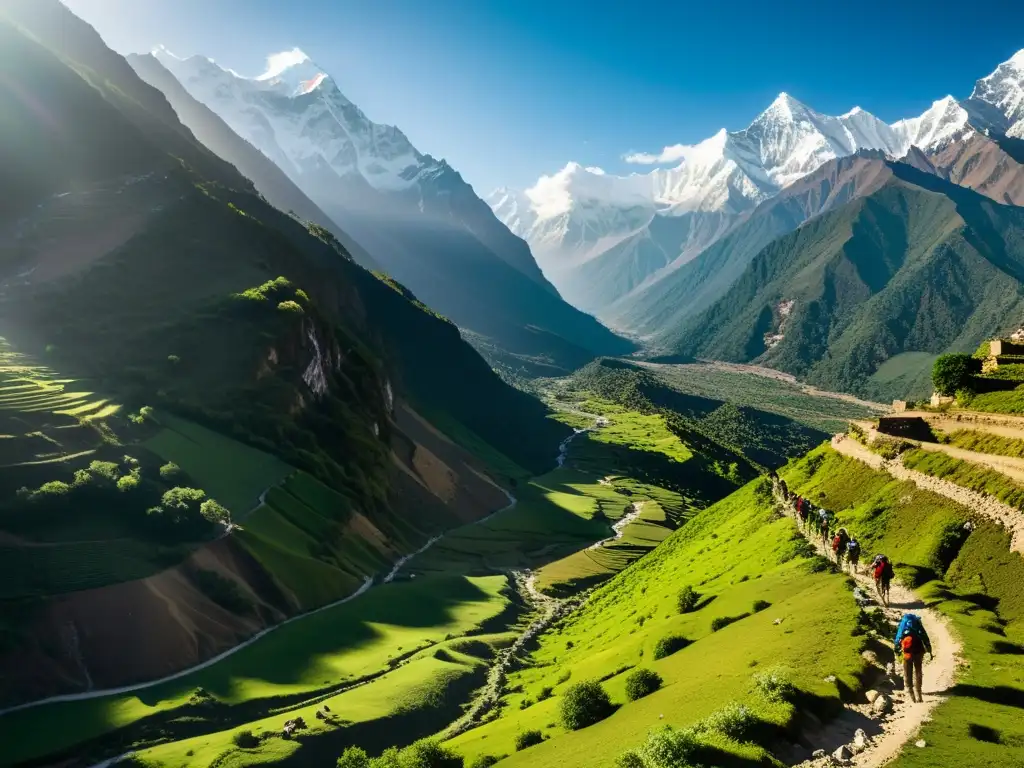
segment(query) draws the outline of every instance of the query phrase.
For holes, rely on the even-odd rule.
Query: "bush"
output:
[[[669,726],[651,731],[638,752],[646,768],[692,768],[696,765],[695,757],[701,746],[693,729],[677,729]]]
[[[230,512],[224,507],[216,501],[212,499],[208,499],[200,505],[200,513],[203,518],[212,523],[228,523],[230,520]]]
[[[716,632],[741,619],[743,616],[738,616],[734,617],[718,617],[712,620],[711,625],[711,631]]]
[[[278,310],[298,314],[303,314],[304,311],[300,304],[293,300],[286,300],[278,303]]]
[[[700,595],[690,586],[685,586],[679,593],[677,597],[677,607],[680,614],[685,614],[693,611],[700,599]]]
[[[771,702],[782,702],[790,699],[796,690],[791,681],[791,672],[787,667],[776,666],[755,674],[752,679],[755,687],[765,699]]]
[[[421,740],[400,751],[399,756],[399,765],[403,768],[463,768],[463,758],[453,751],[433,740]]]
[[[492,755],[480,755],[470,764],[470,768],[489,768],[499,762],[499,758]]]
[[[653,652],[653,659],[658,660],[667,657],[685,648],[690,642],[686,637],[679,635],[670,635],[660,638],[655,645]]]
[[[140,475],[136,470],[131,473],[123,476],[117,479],[116,488],[117,486],[118,491],[125,492],[133,490],[139,486],[140,482]]]
[[[757,719],[747,706],[732,702],[708,716],[695,727],[699,731],[715,731],[737,741],[745,741],[757,724]]]
[[[560,716],[563,726],[569,730],[578,730],[594,724],[608,717],[613,712],[613,707],[606,691],[595,681],[582,681],[569,687],[563,696],[560,705]]]
[[[981,360],[974,358],[970,355],[959,353],[952,353],[939,356],[934,363],[932,373],[932,379],[935,389],[940,395],[951,396],[961,389],[970,389],[971,376],[981,371]]]
[[[646,768],[645,762],[637,750],[627,750],[616,759],[616,768]]]
[[[349,746],[338,759],[336,764],[336,768],[369,768],[370,762],[368,755],[364,750],[357,746]]]
[[[162,479],[169,480],[173,480],[181,475],[181,470],[179,466],[172,462],[168,462],[160,467],[159,472]]]
[[[767,609],[767,608],[771,607],[771,603],[767,601],[758,599],[754,602],[752,608],[752,613],[757,613]]]
[[[550,686],[546,686],[542,688],[537,697],[537,702],[545,700],[549,698],[553,695],[553,688]]]
[[[238,748],[251,749],[259,746],[259,741],[252,731],[248,729],[237,731],[232,737],[232,741]]]
[[[626,696],[629,701],[635,701],[653,693],[661,687],[662,679],[660,675],[649,669],[642,668],[635,670],[626,677],[625,684],[625,688]]]
[[[543,736],[540,730],[529,730],[518,733],[515,737],[515,747],[516,751],[521,751],[542,742]]]

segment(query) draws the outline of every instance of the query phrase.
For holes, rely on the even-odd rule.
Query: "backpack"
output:
[[[884,575],[886,563],[883,561],[877,561],[874,566],[873,572],[873,576],[876,581],[878,581],[882,579]]]
[[[851,540],[847,545],[847,553],[850,558],[858,558],[860,553],[860,545],[856,540]]]
[[[891,580],[894,576],[894,570],[892,565],[890,561],[886,559],[883,563],[883,569],[882,576],[886,581]]]
[[[905,636],[910,635],[916,638],[920,644],[920,638],[923,633],[923,627],[920,617],[915,614],[907,613],[902,617],[896,633],[894,645],[897,652],[902,651],[902,642]]]
[[[832,548],[833,552],[838,552],[842,543],[841,535],[836,534],[832,541]]]
[[[904,659],[909,659],[916,655],[924,653],[925,649],[922,641],[917,634],[909,633],[904,636],[900,642],[900,649],[902,650]]]

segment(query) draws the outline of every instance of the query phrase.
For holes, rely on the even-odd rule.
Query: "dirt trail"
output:
[[[817,731],[805,734],[814,750],[823,749],[827,756],[800,763],[807,766],[836,765],[831,756],[837,749],[854,742],[857,729],[863,729],[868,737],[863,751],[853,754],[847,764],[861,768],[877,768],[890,762],[915,735],[954,684],[962,647],[952,632],[948,620],[936,610],[929,608],[908,588],[895,582],[891,585],[889,608],[876,605],[876,610],[882,610],[890,622],[897,623],[903,613],[909,611],[919,615],[925,624],[933,647],[934,657],[925,662],[923,673],[924,702],[918,703],[910,702],[904,690],[893,687],[891,678],[879,683],[877,690],[892,701],[892,712],[877,720],[870,704],[846,704],[844,713]],[[869,575],[858,573],[854,576],[865,595],[874,603],[874,584]],[[801,532],[823,557],[829,558],[831,553],[817,536],[808,536],[806,531]],[[790,507],[787,503],[783,508],[792,516]]]
[[[942,413],[912,410],[897,415],[908,417],[919,417],[928,422],[933,428],[945,432],[965,429],[1018,439],[1024,439],[1024,418],[1005,414],[965,411]]]
[[[1024,512],[1001,502],[989,495],[973,491],[946,480],[907,468],[902,464],[900,459],[886,460],[855,440],[838,434],[832,440],[832,446],[837,452],[865,463],[877,470],[886,472],[898,479],[912,482],[921,489],[937,493],[997,522],[1007,530],[1011,537],[1010,550],[1024,554]],[[972,453],[970,461],[976,461],[979,454]]]

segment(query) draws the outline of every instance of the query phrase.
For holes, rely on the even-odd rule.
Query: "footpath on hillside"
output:
[[[860,461],[877,470],[886,472],[897,479],[912,482],[920,488],[946,497],[981,515],[990,518],[1006,528],[1011,537],[1011,550],[1024,554],[1024,513],[986,494],[973,491],[950,481],[910,469],[903,465],[900,457],[889,460],[873,452],[859,442],[843,435],[835,435],[831,444],[838,453]],[[969,461],[978,461],[979,454],[973,453]],[[987,465],[999,472],[999,467],[993,463]]]
[[[853,576],[860,588],[862,605],[874,605],[874,610],[881,611],[889,622],[895,625],[906,611],[921,615],[933,645],[934,658],[925,662],[923,680],[924,702],[911,702],[893,668],[879,669],[879,679],[874,690],[868,692],[866,704],[845,703],[843,714],[813,731],[804,733],[804,737],[812,746],[817,757],[799,764],[805,766],[850,765],[859,768],[879,768],[896,757],[905,744],[911,741],[954,683],[961,646],[952,633],[948,620],[937,611],[929,608],[909,589],[895,582],[891,586],[889,606],[884,608],[875,601],[873,580],[867,574],[857,573]],[[775,503],[793,519],[801,532],[822,556],[830,559],[831,552],[820,538],[799,527],[791,504],[782,497],[779,487],[775,486]],[[878,666],[883,667],[873,653],[867,650],[864,657]]]

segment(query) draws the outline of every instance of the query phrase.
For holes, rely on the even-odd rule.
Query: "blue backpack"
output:
[[[906,634],[912,634],[919,637],[923,634],[923,626],[919,616],[911,613],[906,613],[902,618],[898,626],[894,641],[895,650],[899,653],[901,641]]]

